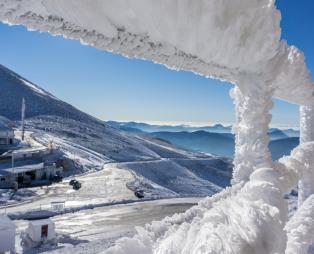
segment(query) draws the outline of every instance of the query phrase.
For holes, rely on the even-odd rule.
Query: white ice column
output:
[[[314,141],[314,107],[306,106],[301,106],[300,109],[300,143],[310,142]],[[314,194],[314,165],[306,165],[307,170],[303,172],[303,176],[299,183],[299,196],[298,201],[299,207],[310,195]]]
[[[234,184],[247,181],[254,170],[263,167],[272,167],[272,161],[268,146],[269,141],[268,132],[269,124],[271,120],[271,111],[273,104],[272,100],[273,90],[270,86],[255,81],[254,83],[241,86],[237,86],[231,90],[230,94],[234,101],[236,113],[236,123],[233,130],[236,136],[235,145],[234,170],[232,183]]]

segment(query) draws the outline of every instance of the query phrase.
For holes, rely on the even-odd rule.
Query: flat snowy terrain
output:
[[[113,245],[116,240],[124,236],[131,236],[135,234],[135,227],[142,226],[155,220],[160,220],[166,216],[170,216],[176,213],[182,213],[197,203],[199,199],[194,198],[175,199],[154,201],[132,204],[106,207],[74,213],[57,216],[51,219],[55,222],[57,232],[59,235],[59,242],[58,247],[43,248],[27,252],[28,253],[71,253],[75,254],[94,253],[99,253]],[[20,241],[19,233],[25,229],[27,225],[27,221],[15,221],[18,227],[16,241]]]

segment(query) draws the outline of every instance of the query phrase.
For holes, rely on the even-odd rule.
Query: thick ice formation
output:
[[[301,132],[300,141],[302,143],[314,141],[314,108],[310,107],[302,106],[300,109],[300,128]],[[314,194],[314,168],[313,170],[314,161],[308,161],[306,170],[303,177],[300,182],[299,187],[299,205],[301,205],[310,195]],[[308,156],[308,158],[314,160],[314,156]]]
[[[306,208],[312,208],[312,197],[302,204],[314,191],[313,155],[314,151],[313,143],[306,143],[294,150],[290,157],[283,158],[278,162],[273,162],[269,156],[267,130],[271,119],[272,97],[274,96],[301,105],[301,143],[314,141],[313,126],[314,87],[301,51],[280,40],[280,14],[276,8],[274,0],[161,0],[89,0],[0,0],[0,20],[13,24],[23,24],[29,28],[66,36],[105,50],[116,52],[130,57],[148,59],[175,69],[192,71],[199,74],[229,81],[236,85],[231,94],[235,101],[236,111],[236,151],[233,187],[211,198],[207,199],[182,215],[178,215],[138,230],[137,236],[120,240],[110,253],[238,253],[245,254],[284,253],[287,245],[287,235],[284,229],[287,219],[287,205],[282,196],[297,184],[298,180],[302,178],[300,188],[300,211],[287,227],[288,231],[288,253],[305,251],[310,242],[310,234],[313,229],[312,221],[305,227],[302,223],[302,219],[311,218],[311,214],[306,212]],[[294,231],[290,225],[298,225],[298,231]]]
[[[241,82],[243,84],[248,84],[246,89],[243,91],[238,87],[232,88],[231,95],[235,101],[236,113],[236,123],[233,128],[236,135],[236,140],[233,179],[233,183],[237,183],[248,180],[251,174],[255,169],[263,167],[271,167],[272,165],[271,156],[268,147],[269,140],[268,135],[268,127],[271,120],[271,116],[270,111],[273,105],[272,101],[273,89],[271,85],[265,86],[260,82],[249,76],[243,78]],[[254,81],[254,86],[250,85]]]
[[[96,0],[87,2],[83,0],[0,0],[0,20],[14,24],[23,24],[29,28],[63,35],[69,38],[78,39],[93,46],[132,57],[148,59],[166,65],[171,68],[188,70],[204,75],[226,80],[239,85],[239,80],[243,74],[254,73],[262,82],[274,80],[275,95],[292,102],[314,104],[312,94],[314,90],[305,66],[302,53],[295,48],[290,48],[284,43],[280,43],[280,13],[275,7],[274,0],[223,0],[218,2],[214,0],[201,0],[196,2],[192,0],[177,1],[169,0],[158,1],[150,0]],[[290,91],[294,92],[292,97]]]

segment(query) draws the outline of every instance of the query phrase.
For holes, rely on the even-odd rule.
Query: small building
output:
[[[40,220],[32,221],[30,222],[28,227],[27,232],[29,236],[32,241],[37,242],[47,241],[51,241],[56,239],[55,225],[53,221],[50,219],[46,219],[44,220]]]
[[[57,242],[57,236],[55,230],[55,226],[54,222],[50,219],[43,219],[45,220],[41,220],[31,221],[28,226],[28,227],[25,232],[23,232],[21,236],[24,249],[27,249],[36,247],[40,246],[44,244],[56,244]]]
[[[36,186],[43,185],[51,183],[54,179],[54,177],[58,176],[62,176],[63,168],[61,167],[57,168],[55,163],[42,162],[42,160],[28,159],[24,160],[16,161],[14,163],[10,162],[2,163],[0,165],[0,188],[12,188],[21,187]]]
[[[15,244],[16,228],[15,224],[5,215],[0,215],[0,253],[7,253],[5,252],[15,253]]]

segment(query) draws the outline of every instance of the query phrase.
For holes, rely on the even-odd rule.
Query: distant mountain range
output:
[[[232,126],[228,125],[227,126],[220,124],[215,124],[211,126],[201,126],[179,125],[157,125],[138,122],[126,122],[110,121],[105,122],[111,126],[117,128],[135,132],[139,133],[142,132],[150,133],[157,132],[190,132],[203,131],[215,133],[232,133]],[[299,137],[299,131],[294,129],[289,129],[269,128],[269,133],[274,139],[278,134],[277,138],[294,137]]]
[[[187,125],[153,125],[145,123],[129,122],[124,122],[108,121],[106,123],[114,127],[130,131],[141,131],[149,133],[156,132],[181,132],[183,131],[188,132],[203,131],[219,133],[231,133],[231,126],[223,126],[222,124],[218,124],[211,126],[196,127]]]
[[[137,133],[167,141],[178,147],[195,151],[218,155],[218,156],[233,157],[235,144],[235,138],[231,131],[231,126],[225,126],[218,124],[212,126],[198,127],[193,127],[184,125],[176,126],[151,125],[144,123],[137,123],[133,122],[125,123],[111,121],[106,123],[108,124],[126,131]],[[268,132],[270,139],[269,147],[272,154],[273,159],[278,159],[284,155],[288,155],[292,149],[298,145],[299,141],[299,132],[292,129],[283,129],[271,128]],[[192,130],[197,129],[197,132]]]

